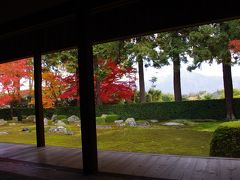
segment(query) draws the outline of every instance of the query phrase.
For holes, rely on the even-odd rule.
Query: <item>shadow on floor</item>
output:
[[[0,158],[0,179],[7,180],[44,180],[42,179],[49,180],[80,180],[78,179],[89,180],[95,179],[102,180],[120,180],[124,179],[129,180],[151,180],[155,178],[136,177],[132,176],[122,175],[103,173],[99,173],[95,175],[89,175],[87,176],[82,174],[78,169],[68,168],[57,167],[55,166],[43,165],[35,163],[31,163],[23,161],[15,160],[4,158]]]

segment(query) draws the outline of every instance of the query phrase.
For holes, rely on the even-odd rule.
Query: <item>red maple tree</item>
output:
[[[234,52],[232,53],[236,53],[240,52],[240,40],[236,39],[235,39],[231,41],[230,40],[228,47],[229,45],[229,49],[232,51]]]
[[[135,82],[136,78],[135,75],[137,71],[133,68],[127,68],[121,65],[116,64],[111,60],[98,60],[98,68],[95,72],[94,80],[95,82],[95,92],[99,91],[98,92],[101,102],[105,104],[111,104],[120,102],[122,100],[127,101],[131,100],[134,95],[134,92],[136,88]],[[0,64],[0,106],[7,105],[12,105],[17,102],[21,102],[23,96],[29,95],[33,96],[33,91],[29,83],[29,90],[21,90],[21,88],[24,84],[23,79],[29,80],[33,78],[32,75],[33,67],[30,62],[30,59],[24,59],[16,61],[2,64]],[[43,84],[42,88],[43,94],[43,104],[45,108],[54,107],[56,103],[60,103],[66,100],[70,100],[79,99],[78,94],[78,79],[76,75],[77,73],[63,77],[59,74],[52,72],[44,67],[42,76],[43,80]],[[30,104],[34,104],[34,98],[32,98]],[[98,83],[99,87],[96,84]]]
[[[133,68],[127,68],[123,66],[115,64],[111,59],[109,60],[99,60],[98,63],[98,70],[95,74],[94,78],[95,86],[95,93],[96,91],[96,80],[100,81],[100,84],[99,95],[102,103],[107,104],[111,104],[120,102],[122,100],[128,101],[131,100],[134,95],[134,92],[136,88],[135,82],[136,78],[135,76],[136,70]],[[80,99],[77,95],[78,85],[78,79],[75,74],[69,76],[65,78],[63,78],[63,82],[64,80],[69,85],[65,92],[61,95],[60,94],[60,98],[64,99],[68,98],[69,99]]]
[[[21,100],[22,96],[26,94],[26,91],[21,91],[21,89],[20,89],[23,85],[23,83],[19,82],[24,78],[30,78],[28,77],[32,75],[28,72],[31,72],[33,68],[29,63],[30,59],[24,59],[20,60],[6,63],[0,64],[0,106],[10,104],[13,102],[17,102]]]

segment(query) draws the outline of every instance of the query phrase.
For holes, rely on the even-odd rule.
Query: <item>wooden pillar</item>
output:
[[[42,95],[42,73],[41,58],[41,54],[42,53],[38,52],[34,54],[34,85],[35,103],[35,107],[36,125],[36,133],[37,143],[37,147],[44,147],[45,145],[44,125],[43,114]]]
[[[79,13],[77,17],[78,31],[79,35],[78,36],[78,63],[79,71],[80,103],[81,124],[82,146],[83,170],[84,174],[92,174],[98,172],[97,151],[97,145],[96,128],[95,105],[94,87],[93,70],[93,59],[92,44],[90,41],[90,37],[88,33],[88,23],[87,19],[82,12],[80,16]]]

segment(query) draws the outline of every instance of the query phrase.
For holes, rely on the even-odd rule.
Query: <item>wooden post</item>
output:
[[[36,133],[37,143],[37,147],[44,147],[45,145],[44,125],[43,114],[42,95],[42,71],[41,58],[41,54],[42,53],[38,52],[34,54],[34,85],[35,103],[35,107],[36,125]]]
[[[79,76],[80,98],[80,104],[81,124],[82,146],[83,170],[84,174],[92,174],[98,172],[97,151],[97,145],[96,128],[95,105],[94,87],[93,70],[93,60],[92,43],[90,42],[90,38],[88,34],[87,25],[88,23],[86,18],[82,12],[80,17],[79,13],[77,20],[78,28],[78,58]]]

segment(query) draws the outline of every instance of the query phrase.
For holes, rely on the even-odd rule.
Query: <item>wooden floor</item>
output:
[[[191,180],[240,180],[240,159],[222,158],[210,158],[169,155],[150,154],[142,153],[116,152],[110,151],[98,151],[99,165],[99,171],[104,172],[147,177],[168,179]],[[33,145],[29,145],[5,143],[0,143],[0,158],[5,158],[18,160],[50,165],[81,169],[82,169],[82,161],[81,150],[76,148],[51,147],[37,148]]]

